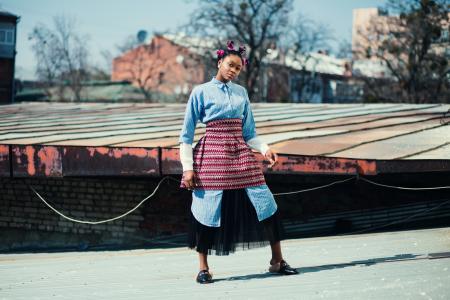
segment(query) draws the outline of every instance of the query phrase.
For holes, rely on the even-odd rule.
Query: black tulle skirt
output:
[[[239,249],[243,250],[275,244],[283,239],[284,231],[280,219],[278,210],[271,216],[259,222],[257,218],[256,211],[247,194],[245,189],[229,189],[223,191],[221,210],[221,222],[220,227],[212,227],[206,226],[198,222],[191,212],[190,215],[190,223],[188,235],[188,247],[202,253],[220,255],[227,255],[234,252]]]

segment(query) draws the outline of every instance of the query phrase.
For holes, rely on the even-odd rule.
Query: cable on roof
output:
[[[450,186],[445,186],[429,187],[415,188],[407,187],[395,186],[378,183],[370,180],[363,177],[360,177],[361,180],[365,181],[374,185],[391,188],[406,190],[431,190],[446,189],[450,189]]]
[[[352,180],[356,178],[355,176],[343,180],[337,181],[324,185],[312,188],[305,189],[296,191],[280,193],[273,193],[274,196],[292,194],[306,192],[320,189],[324,188],[337,184],[346,182]]]
[[[60,212],[48,203],[32,186],[25,182],[26,185],[45,203],[49,208],[62,217],[73,222],[86,224],[90,224],[94,225],[113,221],[121,218],[124,217],[134,211],[139,207],[147,200],[153,196],[154,196],[160,185],[163,181],[169,177],[170,176],[165,176],[167,177],[162,178],[152,193],[141,201],[133,208],[125,213],[113,218],[108,219],[99,221],[87,221],[75,219],[67,216]]]
[[[153,197],[163,181],[167,179],[173,180],[178,183],[179,180],[170,176],[165,176],[160,180],[155,189],[151,194],[139,202],[135,207],[128,211],[116,217],[104,220],[96,221],[88,221],[76,219],[67,216],[56,209],[51,205],[30,185],[24,181],[24,182],[49,208],[62,217],[68,220],[73,222],[86,224],[90,224],[94,225],[113,221],[124,217],[134,211],[150,198]],[[424,190],[445,189],[450,188],[450,186],[433,187],[419,188],[414,188],[395,186],[388,185],[377,183],[362,177],[358,176],[354,176],[344,180],[340,180],[324,185],[312,188],[289,192],[279,193],[272,194],[275,196],[291,194],[306,192],[321,189],[337,184],[346,182],[356,178],[356,179],[360,179],[375,185],[391,188],[403,189],[410,190]]]

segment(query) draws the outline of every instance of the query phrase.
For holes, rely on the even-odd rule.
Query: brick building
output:
[[[114,59],[111,78],[114,81],[121,81],[126,80],[132,82],[136,87],[167,94],[171,94],[184,96],[190,92],[195,85],[202,83],[205,79],[205,67],[202,61],[202,56],[191,51],[191,49],[176,43],[171,39],[166,36],[155,35],[148,44],[143,44],[133,49]]]
[[[13,102],[14,92],[14,71],[15,67],[16,45],[16,29],[19,17],[5,11],[0,11],[0,104],[7,104]]]

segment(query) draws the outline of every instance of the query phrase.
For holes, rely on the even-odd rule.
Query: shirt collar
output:
[[[215,83],[220,89],[223,89],[224,87],[229,88],[231,87],[231,81],[226,82],[228,83],[221,82],[223,81],[218,80],[214,77],[213,76],[211,82]]]

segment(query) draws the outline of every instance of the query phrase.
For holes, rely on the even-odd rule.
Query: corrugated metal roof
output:
[[[450,127],[443,122],[444,114],[450,110],[449,104],[304,104],[282,103],[253,103],[252,106],[259,136],[280,154],[312,156],[325,158],[330,157],[371,160],[408,160],[417,159],[450,160]],[[92,103],[22,103],[0,107],[0,145],[36,145],[102,147],[134,147],[147,148],[160,147],[169,151],[178,149],[178,140],[184,116],[185,104],[154,104],[132,103],[110,104]],[[205,133],[205,125],[198,123],[194,143]],[[175,161],[177,152],[168,155]]]
[[[430,158],[441,159],[449,158],[450,153],[443,151],[450,140],[450,127],[439,122],[450,105],[368,104],[259,104],[252,104],[258,135],[270,144],[277,151],[288,154],[303,154],[375,159],[393,159],[418,153],[425,154],[427,149],[436,154]],[[89,146],[177,147],[186,104],[109,104],[23,103],[0,107],[0,112],[3,116],[0,122],[0,144],[78,145]],[[199,122],[196,132],[196,141],[203,135],[205,126]]]

